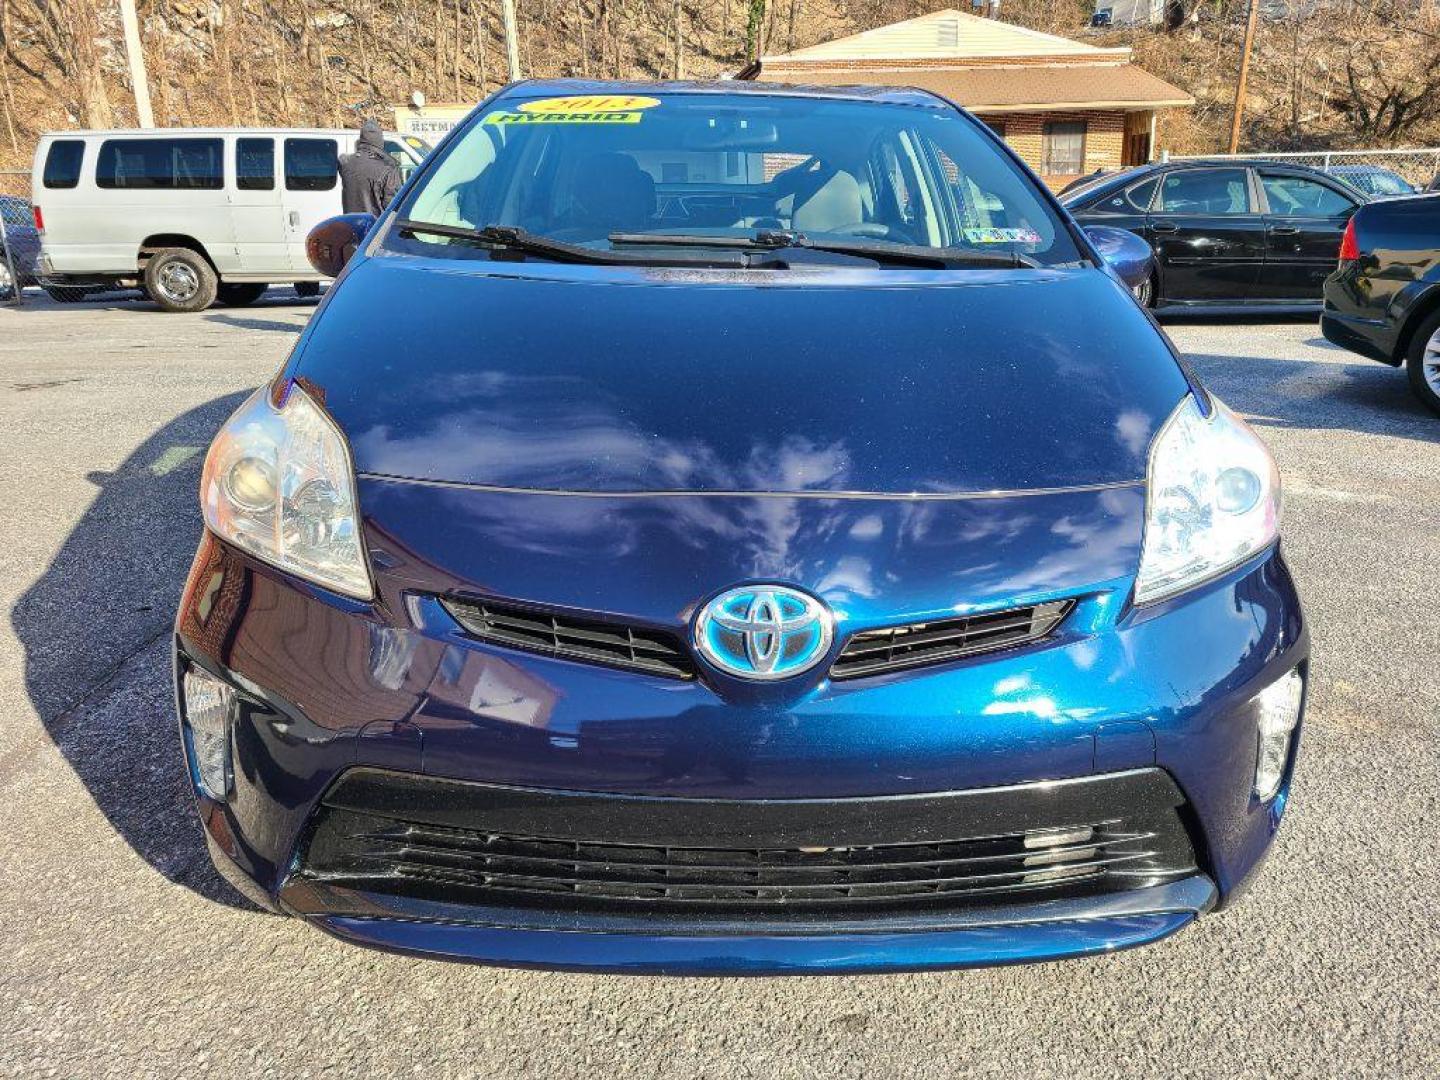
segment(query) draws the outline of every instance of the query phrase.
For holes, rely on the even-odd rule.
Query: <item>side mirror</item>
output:
[[[355,251],[363,242],[377,220],[372,214],[352,213],[329,218],[315,226],[306,236],[306,257],[317,272],[331,278],[337,277]]]
[[[1148,242],[1128,230],[1113,227],[1093,226],[1085,229],[1088,238],[1106,263],[1129,288],[1138,288],[1148,280],[1153,270],[1153,254]]]

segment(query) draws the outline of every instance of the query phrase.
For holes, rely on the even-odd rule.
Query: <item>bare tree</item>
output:
[[[745,57],[747,61],[754,61],[760,56],[762,49],[762,41],[766,11],[766,0],[748,0],[748,15],[746,27],[745,48]]]
[[[15,6],[18,20],[32,34],[45,62],[70,84],[80,117],[88,127],[108,127],[113,125],[113,115],[96,42],[100,35],[100,23],[94,0],[25,0]],[[39,68],[20,62],[19,67],[38,81],[45,82],[45,77]],[[11,35],[6,35],[7,55],[13,60],[15,56]]]
[[[685,79],[685,67],[683,33],[684,27],[684,17],[681,0],[674,0],[673,9],[673,25],[674,45],[673,54],[674,78],[681,80]]]

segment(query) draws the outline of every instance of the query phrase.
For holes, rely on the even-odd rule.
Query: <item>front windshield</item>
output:
[[[1381,169],[1361,175],[1362,187],[1367,187],[1373,194],[1408,194],[1413,191],[1406,182],[1396,174]]]
[[[647,236],[672,247],[747,240],[778,232],[802,235],[813,243],[889,245],[1019,256],[1046,265],[1073,263],[1081,257],[1065,227],[1029,178],[971,122],[949,108],[751,93],[661,93],[650,95],[602,95],[505,98],[469,121],[401,207],[400,217],[456,230],[506,226],[549,240],[599,251],[647,249]],[[459,237],[415,234],[428,245],[464,243]]]

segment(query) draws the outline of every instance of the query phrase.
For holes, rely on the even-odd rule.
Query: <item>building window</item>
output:
[[[1043,160],[1042,175],[1078,175],[1084,171],[1084,157],[1086,124],[1082,122],[1054,122],[1045,124],[1043,132]]]

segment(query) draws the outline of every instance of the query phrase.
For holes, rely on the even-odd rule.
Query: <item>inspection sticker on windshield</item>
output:
[[[643,111],[659,105],[661,100],[653,97],[634,95],[580,95],[521,102],[518,112],[500,111],[487,115],[482,123],[498,125],[549,124],[636,124],[641,121]]]
[[[1028,228],[969,228],[962,230],[965,242],[975,244],[1019,243],[1030,244],[1041,242],[1041,237],[1035,230]]]

